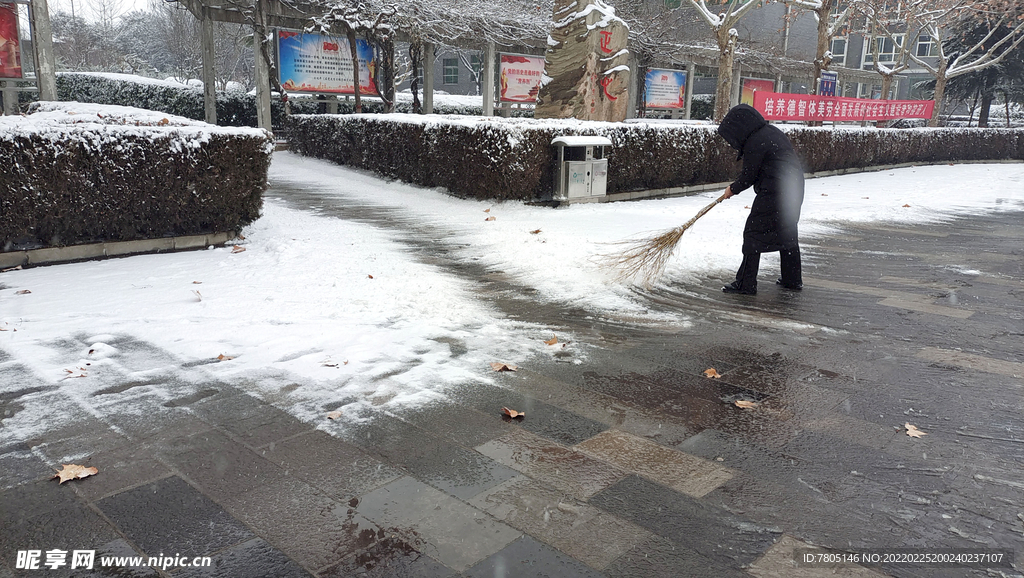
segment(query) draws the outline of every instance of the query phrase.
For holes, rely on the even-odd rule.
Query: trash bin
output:
[[[553,139],[552,144],[558,149],[558,158],[553,199],[557,201],[574,201],[595,200],[605,197],[607,188],[607,161],[604,148],[613,145],[608,138],[597,136],[561,136]]]

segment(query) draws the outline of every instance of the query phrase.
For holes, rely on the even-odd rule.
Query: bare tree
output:
[[[908,51],[908,57],[935,77],[934,99],[936,104],[929,126],[937,126],[939,118],[943,111],[946,85],[950,79],[998,65],[1024,43],[1024,9],[1017,0],[900,0],[897,4],[914,35],[926,34],[933,39],[937,47],[937,64],[930,63],[914,51]],[[978,41],[955,52],[948,51],[947,42],[968,19],[986,22],[989,31]],[[1004,27],[1008,32],[999,39],[997,32]],[[887,35],[895,41],[896,34],[888,30]]]
[[[705,0],[689,0],[690,4],[696,9],[702,18],[711,28],[717,42],[719,53],[719,62],[714,118],[716,122],[721,120],[729,110],[732,90],[732,78],[736,51],[739,40],[739,35],[735,26],[742,17],[760,4],[762,0],[727,0],[723,7],[723,11],[716,14],[709,9]]]
[[[814,15],[817,25],[816,49],[813,64],[812,94],[818,94],[822,71],[828,70],[833,58],[831,47],[832,41],[835,37],[846,25],[852,11],[853,3],[842,0],[787,0],[787,4],[805,9]]]

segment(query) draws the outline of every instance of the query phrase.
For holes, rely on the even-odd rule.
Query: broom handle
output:
[[[694,224],[697,220],[708,212],[718,204],[727,199],[724,193],[724,194],[710,204],[705,207],[695,216],[692,219],[682,226],[683,230],[687,229]]]

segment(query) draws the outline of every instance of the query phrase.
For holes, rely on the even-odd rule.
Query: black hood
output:
[[[730,146],[740,152],[741,157],[744,144],[751,135],[768,123],[757,110],[746,104],[741,104],[731,108],[719,125],[717,132],[727,141]]]

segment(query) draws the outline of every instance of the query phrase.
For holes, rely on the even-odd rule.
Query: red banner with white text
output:
[[[801,121],[878,121],[913,118],[931,118],[935,101],[907,100],[880,100],[798,94],[790,94],[755,91],[753,106],[768,120]]]

